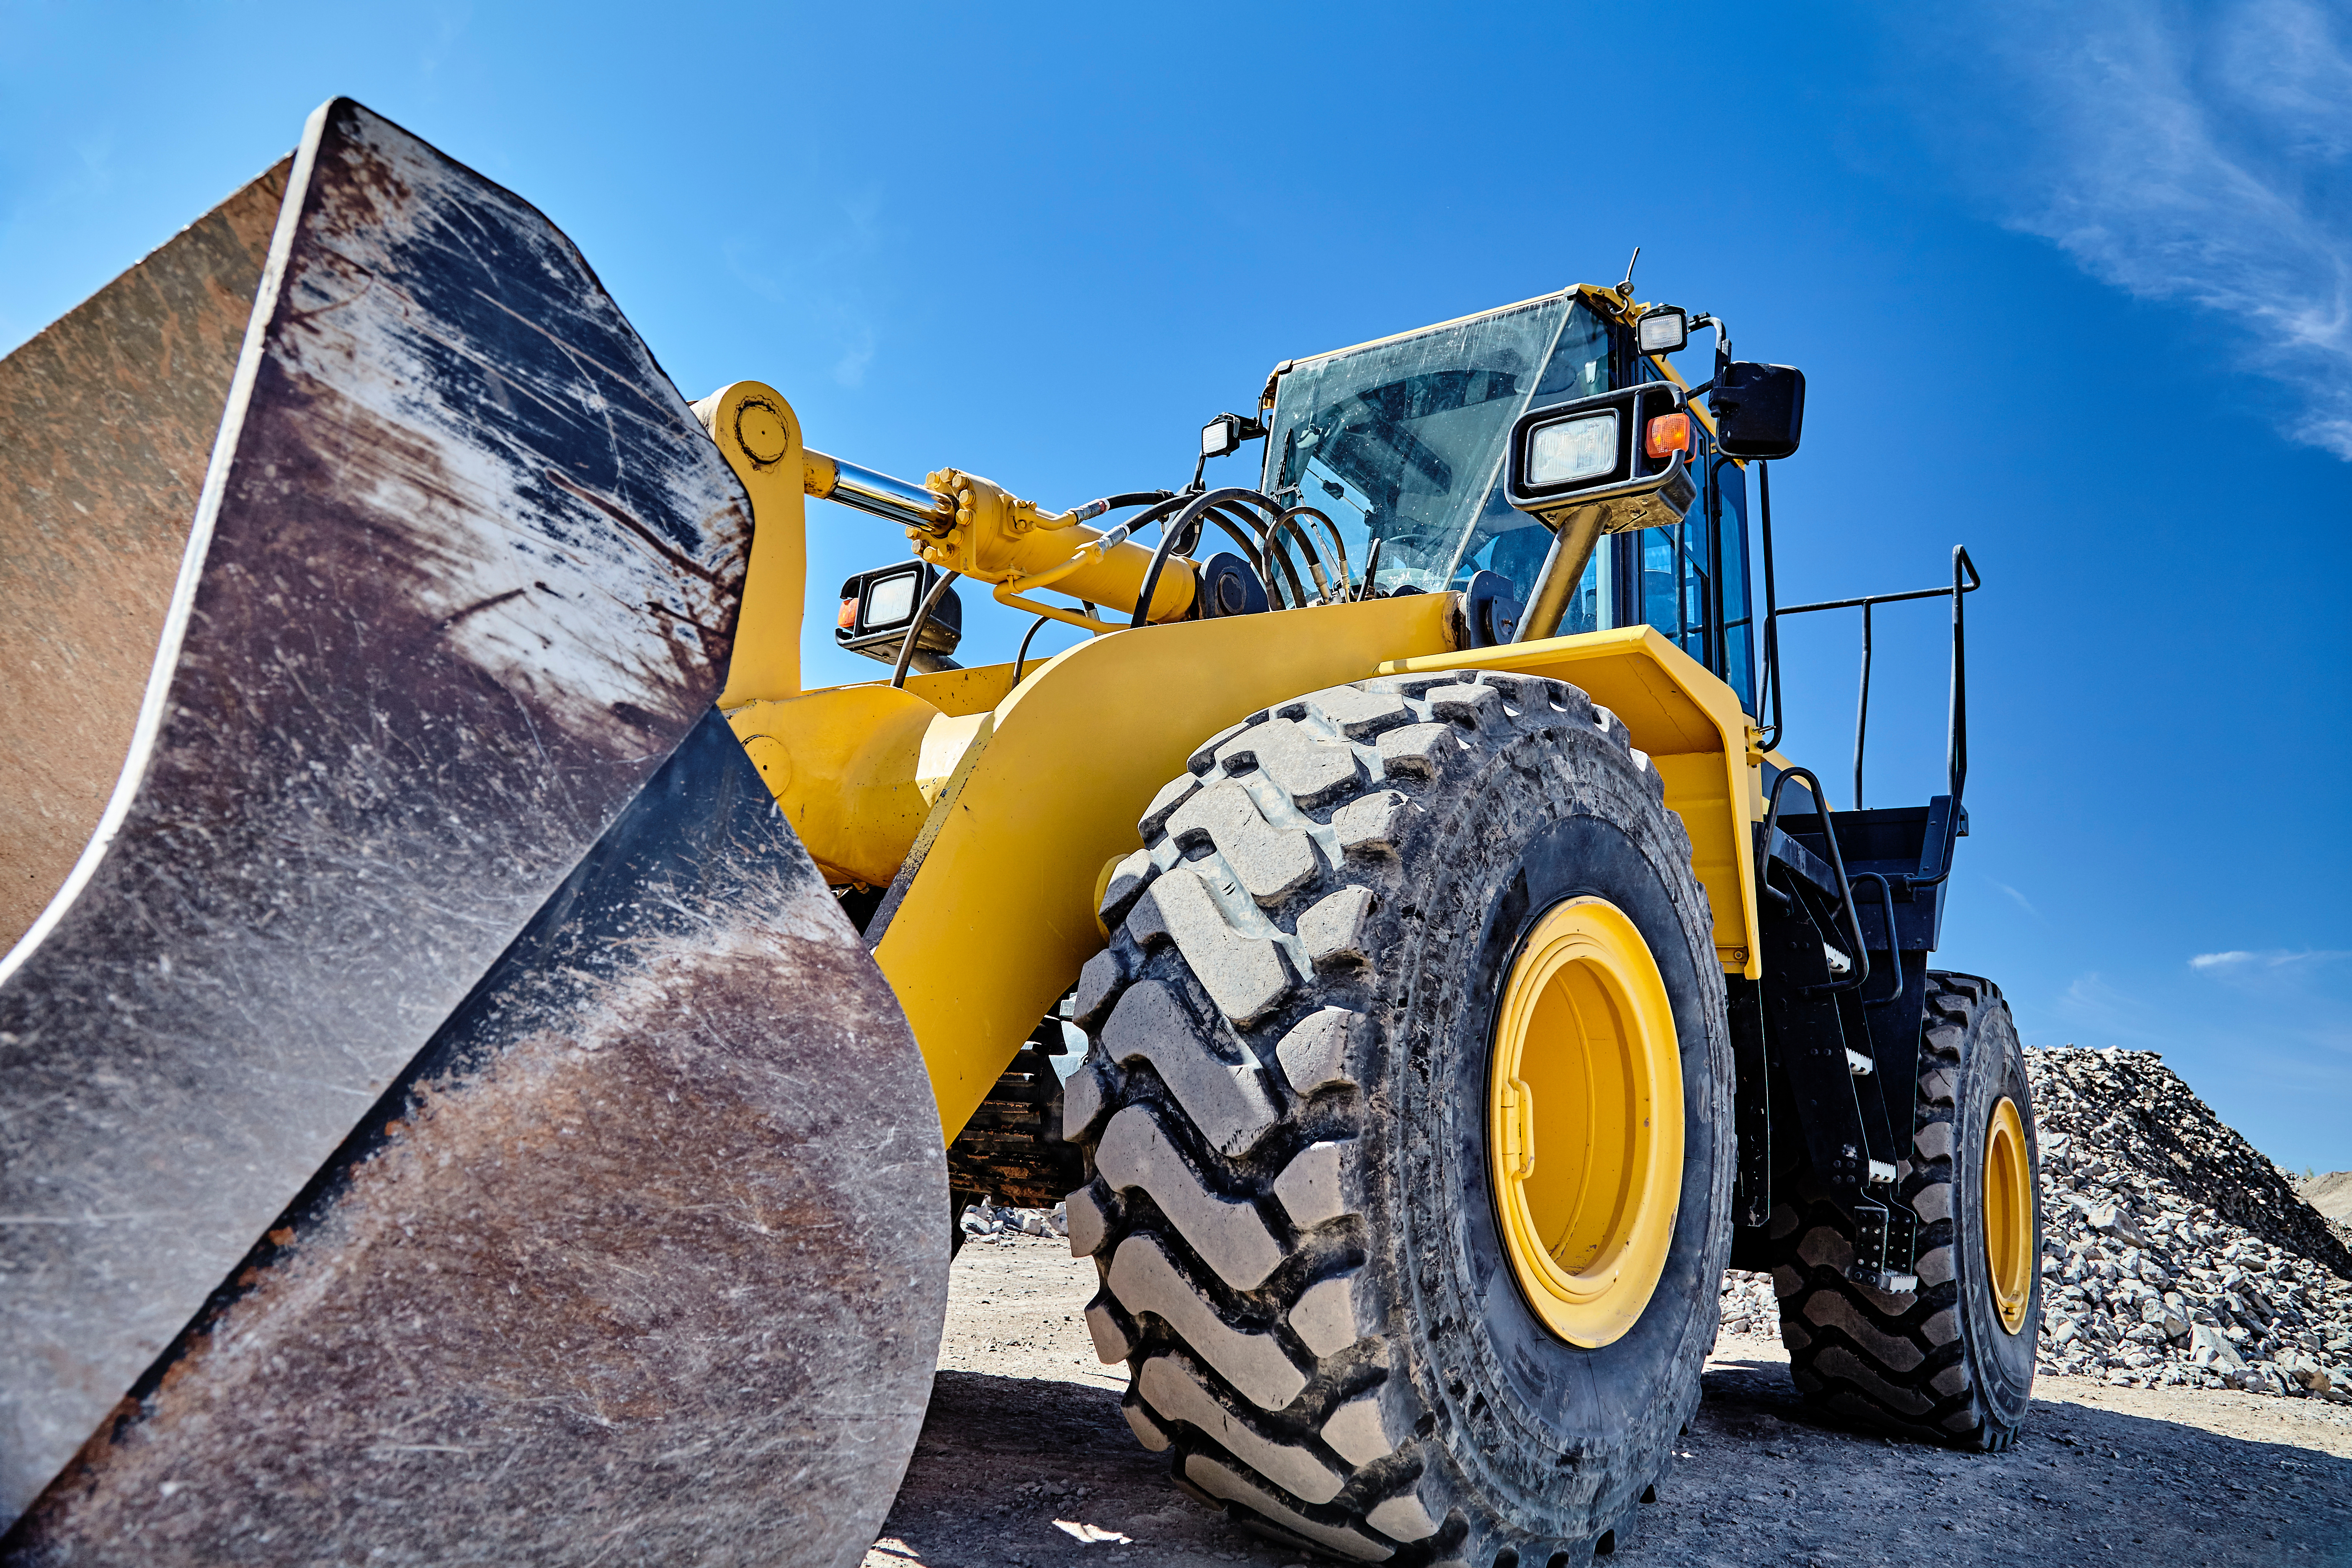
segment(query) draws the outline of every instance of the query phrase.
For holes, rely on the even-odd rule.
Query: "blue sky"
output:
[[[750,375],[785,390],[818,447],[908,478],[953,463],[1053,503],[1184,480],[1199,423],[1250,401],[1272,363],[1621,272],[1639,243],[1642,293],[1725,315],[1743,354],[1803,366],[1811,391],[1805,450],[1774,473],[1783,596],[1803,600],[1934,584],[1962,541],[1988,578],[1970,603],[1971,816],[1940,962],[1999,980],[2029,1042],[2154,1048],[2272,1157],[2298,1169],[2352,1167],[2352,927],[2346,580],[2352,547],[2352,11],[2338,4],[2004,5],[1921,22],[1916,6],[899,7],[74,6],[0,0],[0,350],[21,342],[288,149],[318,100],[348,92],[521,193],[566,228],[688,395]],[[1873,804],[1924,798],[1942,774],[1944,626],[1930,605],[1882,616],[1870,757]],[[1850,776],[1855,627],[1819,616],[1790,627],[1789,752],[1834,781]],[[898,553],[888,530],[818,505],[811,552],[818,585]],[[1004,658],[1025,622],[974,606],[968,653]],[[812,679],[866,679],[873,668],[812,641]]]

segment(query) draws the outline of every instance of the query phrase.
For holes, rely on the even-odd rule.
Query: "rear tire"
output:
[[[1560,682],[1488,672],[1371,680],[1295,699],[1211,740],[1142,818],[1145,846],[1115,871],[1103,906],[1113,944],[1087,965],[1073,1006],[1091,1047],[1066,1090],[1066,1134],[1087,1150],[1090,1180],[1067,1200],[1073,1252],[1095,1257],[1106,1280],[1087,1319],[1103,1360],[1129,1362],[1128,1420],[1147,1447],[1169,1452],[1179,1486],[1259,1532],[1340,1557],[1405,1563],[1580,1563],[1615,1546],[1696,1404],[1728,1246],[1732,1134],[1728,1031],[1706,900],[1658,778],[1614,717]],[[1605,900],[1632,921],[1663,980],[1682,1086],[1683,1152],[1656,1211],[1671,1239],[1648,1303],[1613,1341],[1585,1349],[1549,1331],[1517,1282],[1490,1188],[1487,1074],[1498,997],[1537,922],[1579,896]]]
[[[1919,1215],[1916,1292],[1889,1296],[1844,1277],[1853,1255],[1852,1222],[1825,1198],[1802,1192],[1774,1213],[1775,1284],[1794,1380],[1810,1399],[1843,1415],[1928,1440],[1984,1451],[2005,1451],[2014,1441],[2030,1405],[2041,1312],[2038,1150],[2025,1065],[2007,1005],[1990,981],[1930,971],[1909,1169],[1900,1179],[1898,1195]],[[1988,1164],[2001,1164],[1993,1134],[2004,1100],[2019,1113],[2030,1248],[2002,1231],[1999,1181],[1988,1184]],[[2010,1296],[2010,1321],[2002,1313],[2002,1285]]]

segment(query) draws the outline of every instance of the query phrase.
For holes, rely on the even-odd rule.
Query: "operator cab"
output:
[[[1607,290],[1576,289],[1277,367],[1271,383],[1263,490],[1286,507],[1312,507],[1328,517],[1358,561],[1380,542],[1374,593],[1463,591],[1524,603],[1533,595],[1553,538],[1549,528],[1507,500],[1507,460],[1513,426],[1524,413],[1664,378],[1635,342]],[[1730,686],[1751,714],[1756,701],[1747,538],[1747,476],[1742,462],[1721,455],[1704,422],[1691,421],[1691,470],[1699,496],[1677,523],[1602,537],[1559,627],[1561,635],[1649,624]],[[1490,628],[1477,641],[1505,641]]]

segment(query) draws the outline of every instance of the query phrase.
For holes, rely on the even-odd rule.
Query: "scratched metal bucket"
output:
[[[945,1301],[945,1171],[930,1089],[897,1002],[715,711],[751,537],[749,503],[720,455],[570,243],[537,211],[353,102],[337,100],[313,116],[299,151],[0,366],[0,940],[18,938],[0,967],[0,1561],[32,1563],[855,1562],[887,1509],[919,1429]]]

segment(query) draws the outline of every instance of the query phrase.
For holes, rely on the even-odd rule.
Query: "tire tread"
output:
[[[1919,1215],[1916,1291],[1892,1296],[1846,1278],[1853,1252],[1849,1218],[1825,1197],[1801,1192],[1776,1207],[1771,1226],[1777,1250],[1773,1270],[1793,1380],[1807,1397],[1860,1421],[1944,1444],[1999,1452],[2013,1443],[2018,1427],[1985,1397],[1964,1341],[1956,1266],[1958,1138],[1956,1120],[1964,1074],[1983,1065],[1968,1059],[1975,1042],[1989,1038],[1977,1026],[1993,1008],[2007,1008],[1996,985],[1979,977],[1929,971],[1909,1161],[1897,1194]]]
[[[1560,681],[1486,671],[1373,679],[1298,698],[1252,716],[1201,746],[1139,823],[1145,847],[1118,864],[1101,909],[1112,946],[1087,964],[1076,1009],[1092,1039],[1067,1135],[1088,1149],[1090,1183],[1070,1203],[1089,1214],[1086,1247],[1105,1269],[1097,1345],[1128,1352],[1129,1421],[1150,1446],[1164,1446],[1183,1489],[1276,1537],[1363,1560],[1429,1561],[1453,1543],[1421,1498],[1426,1420],[1409,1381],[1388,1375],[1393,1356],[1368,1275],[1360,1180],[1350,1152],[1387,1025],[1377,1014],[1372,921],[1394,874],[1398,847],[1428,825],[1424,799],[1457,770],[1531,732],[1556,738],[1566,724],[1589,726],[1622,752],[1652,804],[1663,803],[1663,784],[1615,716]],[[1217,1064],[1128,1048],[1116,1040],[1131,995],[1156,985],[1224,1051]],[[1203,1198],[1255,1223],[1280,1257],[1261,1271],[1204,1252],[1184,1209]],[[1094,1162],[1134,1116],[1148,1117],[1155,1142],[1151,1182],[1107,1181]],[[1234,1134],[1235,1105],[1271,1109],[1247,1137]],[[1361,1462],[1342,1455],[1324,1434],[1336,1421]]]

